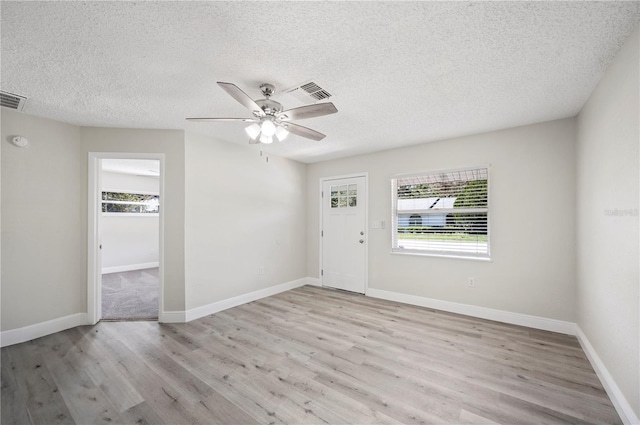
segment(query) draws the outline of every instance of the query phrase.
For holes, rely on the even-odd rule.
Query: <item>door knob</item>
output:
[[[359,241],[360,244],[363,244],[364,242],[363,238],[362,240],[361,238]]]

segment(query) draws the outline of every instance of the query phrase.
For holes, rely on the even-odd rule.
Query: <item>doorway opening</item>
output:
[[[162,265],[163,248],[162,244],[163,214],[163,154],[134,154],[90,153],[89,162],[89,215],[88,316],[92,323],[102,320],[159,320],[163,306],[162,297],[163,280]]]

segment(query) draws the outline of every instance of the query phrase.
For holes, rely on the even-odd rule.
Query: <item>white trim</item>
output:
[[[91,324],[89,321],[86,313],[76,313],[70,315],[23,327],[11,330],[0,332],[0,346],[3,347],[28,341],[78,326]]]
[[[137,190],[132,190],[116,188],[111,188],[107,187],[102,187],[102,192],[107,192],[122,193],[131,194],[154,195],[158,195],[159,197],[159,191]],[[154,178],[159,178],[159,176],[154,176]],[[105,172],[109,173],[109,171],[104,171],[103,169],[103,172]],[[120,174],[127,174],[125,173],[117,173]],[[146,176],[138,176],[141,177],[148,177]]]
[[[322,285],[319,278],[309,277],[307,277],[306,280],[307,280],[306,284],[311,286],[322,287]]]
[[[415,177],[422,176],[426,174],[436,174],[453,172],[457,172],[473,170],[481,168],[485,168],[489,169],[492,165],[489,163],[485,163],[483,164],[479,164],[475,166],[466,166],[449,168],[437,169],[425,171],[417,171],[408,173],[404,173],[396,174],[391,176],[392,179],[401,178]]]
[[[101,277],[99,273],[101,270],[101,255],[98,246],[100,244],[99,227],[99,210],[97,200],[97,192],[101,186],[100,157],[96,154],[88,152],[88,184],[87,188],[88,198],[88,212],[87,253],[87,319],[91,324],[95,324],[101,319],[101,306],[99,303],[99,292]]]
[[[280,293],[303,286],[307,284],[307,277],[281,284],[260,290],[241,295],[191,309],[186,311],[185,318],[187,322],[234,307],[251,302]]]
[[[323,231],[323,186],[326,181],[330,181],[363,177],[365,180],[364,184],[365,190],[365,223],[364,228],[365,232],[365,258],[364,275],[365,283],[364,294],[368,294],[368,261],[369,257],[368,252],[370,231],[369,226],[369,172],[357,173],[326,177],[320,177],[319,182],[319,191],[320,195],[319,202],[319,221],[318,219],[319,228],[318,232],[319,238],[319,265],[318,272],[320,276],[318,279],[318,286],[323,286],[323,254],[323,238],[321,235]]]
[[[634,412],[632,408],[617,385],[614,379],[611,375],[584,333],[580,327],[576,325],[577,330],[576,335],[581,346],[607,393],[624,424],[640,424],[640,419]]]
[[[485,319],[528,327],[571,335],[576,335],[576,323],[570,322],[536,316],[523,314],[453,302],[393,292],[371,288],[370,287],[367,296],[414,305]]]
[[[184,311],[165,311],[160,313],[158,322],[163,323],[184,323],[187,321],[185,320],[186,312]]]
[[[465,256],[458,253],[444,254],[446,253],[440,254],[433,253],[437,251],[413,250],[401,248],[392,248],[390,254],[395,255],[402,255],[419,256],[441,258],[455,259],[470,260],[477,260],[487,262],[494,262],[491,258],[484,256]]]
[[[147,269],[154,268],[159,268],[159,262],[150,262],[146,263],[143,263],[126,265],[109,267],[102,267],[102,274],[116,273],[130,271]]]
[[[306,277],[300,279],[238,296],[191,309],[186,311],[169,311],[161,313],[162,320],[158,321],[164,323],[184,323],[190,321],[231,308],[284,292],[293,289],[307,285],[316,286],[321,286],[319,278]]]
[[[161,153],[98,152],[88,152],[88,202],[87,273],[87,317],[90,324],[96,324],[101,318],[101,276],[102,272],[100,251],[98,247],[101,243],[100,236],[100,222],[102,217],[100,196],[101,190],[101,159],[143,159],[158,160],[160,173],[159,178],[159,193],[160,199],[164,199],[164,181],[165,155]],[[164,305],[164,208],[160,208],[159,216],[159,321],[164,321]]]

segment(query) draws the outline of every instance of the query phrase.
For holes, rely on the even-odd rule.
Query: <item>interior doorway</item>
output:
[[[163,154],[137,154],[89,153],[89,210],[88,317],[94,323],[100,320],[161,320],[163,284],[162,262],[163,254]]]
[[[160,168],[158,159],[101,159],[101,166],[101,255],[102,275],[101,284],[102,320],[158,320],[159,284],[159,213],[160,205],[159,188]]]

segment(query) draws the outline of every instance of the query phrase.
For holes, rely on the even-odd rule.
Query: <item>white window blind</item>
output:
[[[488,167],[458,170],[452,170],[401,176],[392,179],[392,198],[393,202],[392,251],[396,252],[464,257],[489,258],[489,232]]]

